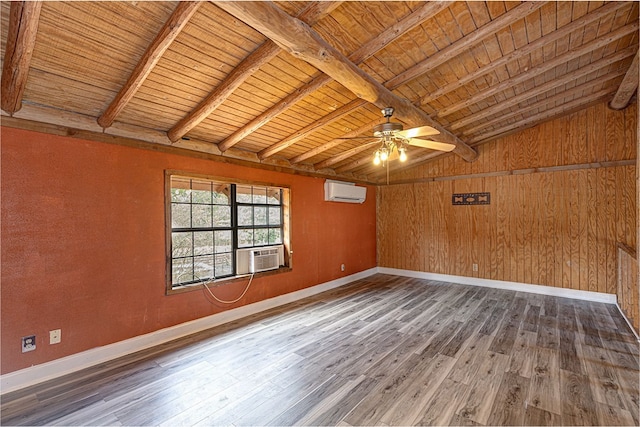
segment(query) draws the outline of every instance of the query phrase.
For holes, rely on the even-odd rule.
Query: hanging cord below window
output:
[[[222,300],[215,296],[214,294],[211,290],[208,285],[209,283],[213,283],[213,280],[210,280],[202,282],[203,285],[210,295],[218,302],[224,304],[232,304],[237,302],[243,298],[249,289],[251,285],[252,281],[254,277],[254,274],[251,274],[249,281],[246,287],[240,296],[236,299],[232,301],[230,301]]]

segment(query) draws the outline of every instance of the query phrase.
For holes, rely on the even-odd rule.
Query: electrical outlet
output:
[[[56,344],[61,342],[61,329],[57,329],[55,330],[51,330],[50,333],[50,344]]]
[[[478,272],[478,264],[474,263],[472,266],[474,272]]]
[[[36,350],[36,337],[35,335],[32,335],[28,336],[22,337],[21,341],[22,345],[22,353],[24,353]]]
[[[341,271],[345,271],[345,264],[341,264]]]

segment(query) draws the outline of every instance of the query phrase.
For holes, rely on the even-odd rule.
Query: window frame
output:
[[[241,184],[236,184],[234,195],[234,201],[232,204],[232,212],[235,206],[235,215],[232,219],[238,220],[233,227],[237,230],[235,246],[235,250],[242,249],[257,248],[284,244],[282,240],[280,243],[269,243],[269,229],[276,229],[283,230],[284,226],[284,204],[282,200],[280,204],[268,203],[269,196],[265,193],[265,202],[261,203],[241,201],[238,200],[238,186],[255,187],[276,188],[281,191],[281,198],[284,198],[284,191],[282,187],[276,186],[267,186],[252,184],[253,185]],[[248,225],[239,223],[239,211],[242,207],[251,207],[252,213],[251,212],[252,224]],[[252,236],[253,246],[241,246],[239,234],[242,230],[253,230]],[[267,229],[267,244],[259,245],[255,245],[255,231],[259,229]],[[279,225],[275,226],[269,223],[270,217],[269,210],[274,207],[280,208]],[[256,207],[265,209],[265,224],[256,224]],[[250,195],[253,200],[254,195],[253,193]],[[282,234],[280,239],[283,240]]]
[[[211,181],[217,184],[224,184],[242,186],[268,187],[281,189],[282,195],[281,205],[270,205],[282,207],[281,215],[282,243],[277,243],[284,245],[284,267],[254,274],[257,277],[278,274],[292,270],[290,225],[291,191],[289,186],[265,182],[237,179],[203,174],[180,170],[165,170],[165,244],[166,252],[165,261],[166,271],[165,275],[166,287],[166,294],[168,295],[197,290],[201,289],[202,282],[195,282],[174,287],[172,274],[173,264],[173,254],[172,245],[173,241],[172,212],[172,178],[182,178],[192,180],[198,180]],[[254,225],[242,227],[237,223],[237,207],[241,205],[249,206],[262,205],[251,203],[239,203],[235,199],[229,203],[231,214],[231,227],[221,227],[230,229],[232,233],[232,246],[231,250],[233,275],[212,280],[218,283],[230,283],[246,279],[246,274],[237,275],[235,270],[236,254],[237,249],[247,249],[251,247],[239,247],[237,231],[245,228],[261,228]],[[237,196],[234,189],[229,198]],[[261,246],[250,246],[257,247],[273,246],[273,243]],[[268,220],[264,228],[269,228]]]

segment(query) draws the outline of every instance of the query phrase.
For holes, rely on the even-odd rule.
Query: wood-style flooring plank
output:
[[[421,410],[415,425],[447,425],[454,419],[456,407],[461,403],[463,398],[467,395],[467,385],[446,378],[438,388],[432,399]]]
[[[509,364],[506,370],[509,372],[514,373],[526,378],[530,378],[532,374],[535,352],[536,334],[525,330],[520,330],[517,334],[512,351],[512,353]]]
[[[498,353],[506,355],[510,355],[523,315],[526,305],[526,299],[518,297],[514,299],[514,302],[505,315],[505,320],[498,329],[496,336],[489,350]]]
[[[637,424],[634,420],[632,414],[627,410],[616,407],[609,406],[598,402],[596,404],[596,409],[601,425],[608,426],[637,426]]]
[[[464,348],[465,344],[468,343],[470,338],[477,333],[478,329],[482,326],[488,317],[491,309],[492,309],[496,302],[492,300],[480,300],[480,303],[476,306],[475,310],[470,310],[471,315],[468,318],[463,327],[459,329],[455,336],[449,340],[445,346],[440,351],[440,353],[451,357],[456,357],[460,350]]]
[[[222,325],[43,383],[1,396],[1,425],[159,425],[163,426],[220,425],[252,426],[265,425],[589,425],[638,425],[639,377],[638,343],[615,306],[604,304],[381,274],[377,274],[336,289]]]
[[[494,337],[487,335],[479,334],[470,339],[467,346],[458,357],[456,362],[449,374],[448,378],[452,380],[469,386],[473,381],[477,374],[481,365],[487,356],[488,349]]]
[[[506,372],[503,377],[500,387],[494,401],[492,410],[488,420],[488,425],[522,425],[524,421],[526,402],[526,398],[530,380],[515,373],[511,372]]]
[[[594,398],[597,402],[623,409],[626,407],[620,393],[620,382],[614,370],[608,361],[608,355],[605,349],[584,345],[581,349],[585,364],[587,374],[590,381]]]
[[[466,396],[458,406],[456,413],[461,416],[479,424],[486,425],[490,415],[495,398],[499,390],[502,380],[504,372],[504,367],[508,360],[508,356],[502,354],[489,351],[481,364],[472,384],[469,387]]]
[[[419,378],[411,382],[406,390],[393,403],[387,412],[378,421],[390,425],[413,425],[420,414],[421,409],[428,403],[438,390],[440,385],[447,375],[455,362],[454,358],[439,354],[432,360],[420,374]]]
[[[524,420],[522,425],[533,426],[557,426],[562,424],[560,415],[555,414],[533,406],[527,406],[525,410],[525,415]]]
[[[535,305],[528,305],[527,313],[523,322],[523,330],[531,332],[537,332],[540,312],[540,307]]]
[[[506,308],[502,307],[499,303],[493,310],[488,318],[481,327],[479,331],[480,334],[489,335],[493,335],[496,329],[499,325],[502,319],[506,312]]]
[[[286,410],[271,420],[263,420],[268,425],[300,425],[305,417],[311,417],[327,409],[328,403],[336,401],[337,396],[343,396],[358,383],[365,379],[362,375],[356,379],[350,379],[334,375],[314,390],[296,402]]]
[[[250,409],[238,412],[233,423],[234,425],[245,426],[265,425],[269,421],[278,416],[287,410],[292,407],[304,397],[321,387],[323,383],[333,377],[324,378],[319,375],[302,375],[294,382],[284,388],[280,387],[283,391],[265,403],[260,405],[251,405]]]
[[[373,390],[377,383],[375,379],[361,376],[359,381],[351,388],[345,387],[343,391],[347,393],[338,394],[329,402],[323,407],[316,408],[315,414],[308,414],[305,419],[301,420],[301,424],[307,425],[324,426],[329,426],[336,425],[342,422],[343,418],[365,397]]]
[[[560,394],[560,382],[559,361],[557,352],[551,349],[537,347],[536,353],[530,385],[528,401],[529,405],[549,412],[558,415],[562,413]]]
[[[598,425],[599,422],[590,386],[589,379],[584,375],[562,369],[560,370],[561,384],[562,406],[562,419],[563,425],[582,426],[591,426]]]
[[[615,367],[615,371],[619,380],[619,390],[625,403],[626,408],[632,416],[636,425],[640,425],[640,388],[638,379],[640,376],[640,370],[636,364],[635,368],[621,368],[616,364],[615,359],[608,359],[608,363]]]
[[[477,423],[468,418],[466,418],[458,414],[454,414],[452,419],[450,423],[448,424],[451,426],[482,426],[482,424]]]
[[[598,347],[602,347],[602,342],[598,331],[598,327],[590,310],[587,304],[576,305],[575,311],[577,315],[580,328],[583,332],[580,334],[581,342],[589,346]]]
[[[379,382],[377,387],[357,405],[345,419],[349,424],[356,425],[367,425],[376,424],[380,421],[381,417],[387,413],[396,402],[414,382],[420,378],[423,371],[426,367],[435,362],[434,360],[416,354],[412,354],[382,381]]]

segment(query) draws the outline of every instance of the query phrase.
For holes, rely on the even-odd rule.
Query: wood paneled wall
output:
[[[617,295],[620,307],[635,329],[637,334],[640,329],[639,309],[638,304],[638,290],[637,286],[638,280],[638,263],[636,251],[622,244],[619,244],[617,260],[618,272]]]
[[[636,212],[635,163],[636,151],[636,104],[623,111],[613,111],[602,104],[480,146],[478,161],[469,164],[450,155],[392,176],[392,185],[379,187],[378,196],[378,266],[500,280],[609,293],[616,293],[617,242],[636,248]],[[452,193],[491,192],[491,205],[452,206]]]
[[[633,102],[626,110],[618,111],[609,109],[605,102],[572,114],[475,147],[480,154],[475,162],[469,163],[452,154],[443,155],[418,167],[400,169],[390,175],[391,182],[414,182],[422,179],[528,169],[636,159],[637,123],[637,103]],[[408,153],[417,157],[417,153]]]

